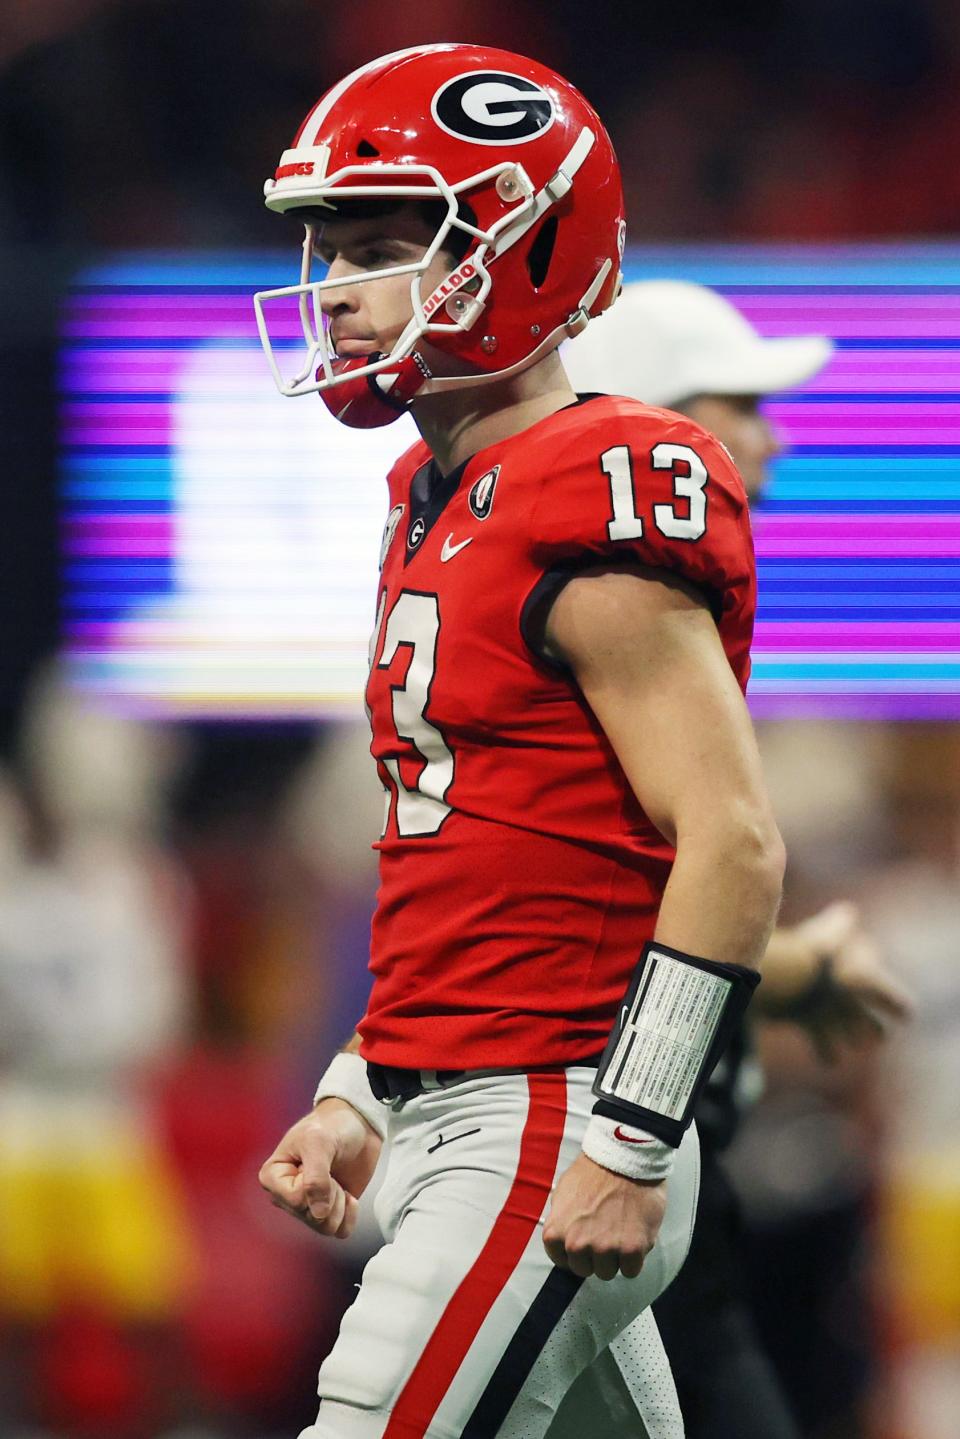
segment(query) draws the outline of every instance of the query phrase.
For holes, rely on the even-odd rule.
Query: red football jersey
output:
[[[453,1069],[567,1064],[601,1052],[644,941],[651,937],[674,853],[644,813],[571,675],[538,654],[531,619],[538,602],[585,564],[631,558],[681,575],[708,595],[731,668],[745,688],[755,605],[754,559],[745,491],[728,453],[716,439],[684,417],[619,398],[599,396],[583,400],[478,453],[445,478],[421,442],[403,456],[393,470],[367,700],[379,773],[388,793],[371,959],[374,984],[361,1028],[363,1056],[382,1064],[414,1068]]]

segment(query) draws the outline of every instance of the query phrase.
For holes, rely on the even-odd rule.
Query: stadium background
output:
[[[306,108],[332,80],[381,51],[452,36],[530,51],[571,76],[604,115],[624,164],[633,274],[685,275],[724,287],[765,333],[832,333],[835,359],[809,389],[770,408],[788,443],[757,531],[763,589],[755,710],[790,859],[786,918],[852,895],[917,999],[917,1022],[884,1053],[823,1066],[789,1025],[763,1031],[769,1089],[730,1159],[749,1214],[752,1281],[766,1336],[812,1439],[947,1439],[960,1419],[960,891],[960,434],[960,173],[960,9],[950,0],[686,0],[672,7],[446,3],[321,5],[299,0],[37,0],[5,6],[0,29],[0,441],[5,502],[0,549],[0,1435],[292,1435],[312,1414],[313,1375],[363,1255],[323,1244],[268,1208],[254,1173],[362,1005],[377,799],[349,692],[366,582],[354,517],[379,525],[378,473],[369,452],[333,450],[309,401],[283,408],[255,351],[248,291],[295,273],[297,235],[262,210],[259,188]],[[293,437],[278,453],[263,431]]]

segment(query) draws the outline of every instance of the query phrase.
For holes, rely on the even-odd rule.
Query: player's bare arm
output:
[[[565,585],[546,621],[549,650],[563,657],[602,727],[644,811],[678,851],[661,906],[656,938],[666,944],[719,961],[758,969],[775,923],[785,854],[771,810],[749,713],[724,653],[707,602],[681,580],[662,572],[607,569],[583,574]]]
[[[326,1237],[348,1238],[356,1224],[359,1200],[370,1181],[380,1156],[383,1138],[354,1105],[336,1096],[321,1097],[311,1111],[289,1129],[260,1170],[259,1180],[274,1204]],[[355,1032],[340,1054],[359,1070],[366,1068],[359,1056],[360,1036]]]
[[[785,854],[768,802],[750,720],[706,604],[684,584],[654,571],[645,575],[609,569],[580,575],[562,590],[548,616],[546,637],[549,650],[566,661],[610,742],[641,805],[666,838],[676,845],[676,859],[664,896],[655,938],[678,950],[750,969],[759,966],[774,924],[780,897]],[[664,1184],[646,1184],[609,1172],[585,1156],[577,1159],[558,1184],[543,1240],[552,1259],[579,1274],[636,1274],[655,1240],[665,1207]]]

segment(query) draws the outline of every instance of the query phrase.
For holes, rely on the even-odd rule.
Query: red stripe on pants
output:
[[[398,1399],[383,1434],[383,1439],[422,1439],[491,1308],[516,1267],[543,1212],[553,1180],[566,1120],[566,1075],[562,1072],[528,1075],[529,1108],[521,1139],[518,1167],[509,1194],[480,1253],[446,1307]]]

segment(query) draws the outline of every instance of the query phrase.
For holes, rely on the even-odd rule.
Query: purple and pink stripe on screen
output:
[[[628,276],[689,278],[723,289],[765,336],[828,334],[837,344],[830,363],[806,388],[768,401],[767,410],[786,445],[755,526],[761,594],[750,705],[759,717],[960,718],[960,246],[863,248],[652,248],[628,254]],[[79,679],[153,714],[290,714],[329,710],[323,685],[277,688],[255,646],[222,699],[209,679],[184,681],[168,626],[142,620],[177,591],[180,522],[175,477],[185,406],[206,406],[211,425],[232,423],[228,400],[218,388],[183,390],[184,358],[206,346],[258,350],[251,290],[290,282],[287,256],[117,257],[80,275],[63,313],[61,357],[64,593],[66,638]],[[301,337],[292,311],[280,333],[292,343]]]

